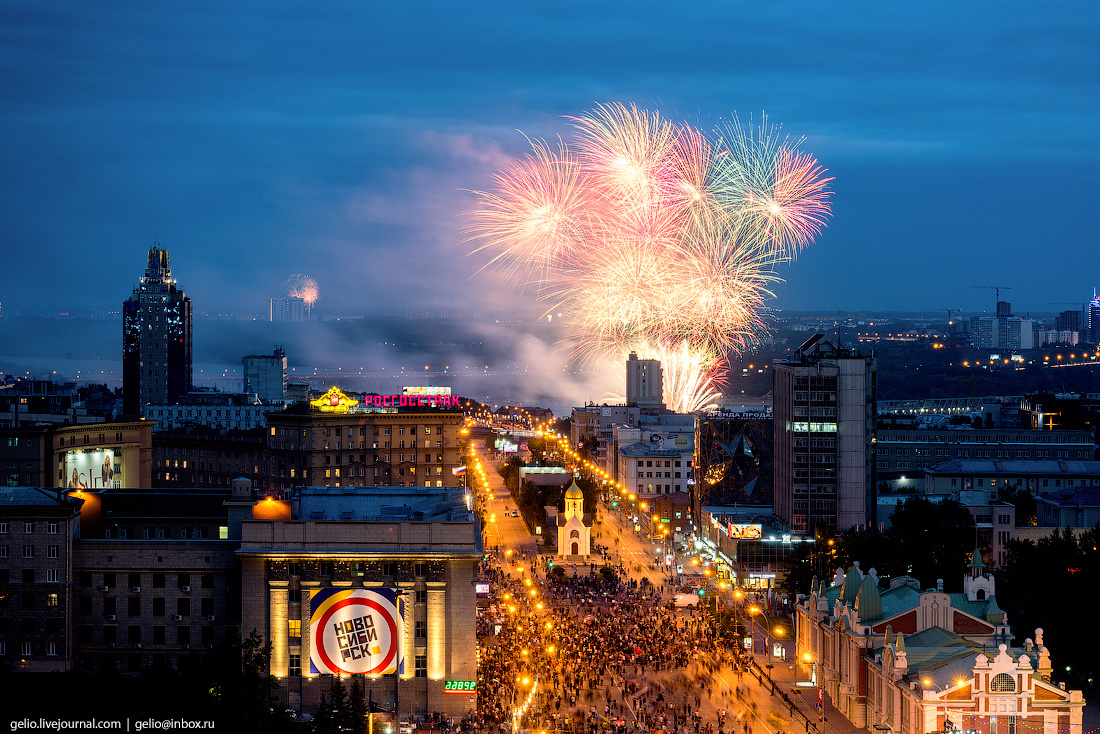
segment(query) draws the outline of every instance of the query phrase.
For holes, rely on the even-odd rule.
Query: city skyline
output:
[[[817,242],[782,270],[773,306],[785,309],[991,309],[993,298],[970,285],[1011,285],[1004,300],[1033,311],[1051,301],[1087,300],[1100,265],[1088,243],[1087,176],[1097,155],[1094,83],[1096,11],[1085,5],[1058,14],[1020,3],[1001,6],[996,15],[944,3],[898,8],[817,7],[810,5],[687,8],[668,16],[660,5],[555,6],[554,11],[490,3],[414,15],[402,7],[329,6],[325,13],[262,5],[161,8],[124,4],[95,12],[10,3],[2,11],[8,103],[0,114],[6,179],[2,207],[8,264],[0,284],[5,310],[38,309],[44,297],[77,308],[119,303],[130,287],[134,265],[155,242],[174,253],[174,269],[199,309],[260,313],[293,273],[313,277],[320,287],[319,309],[363,313],[384,306],[533,311],[529,294],[515,294],[482,273],[461,230],[475,190],[488,189],[492,172],[527,150],[526,138],[565,135],[572,116],[600,102],[630,102],[675,119],[707,126],[730,114],[758,122],[762,113],[813,152],[833,177],[833,217]]]

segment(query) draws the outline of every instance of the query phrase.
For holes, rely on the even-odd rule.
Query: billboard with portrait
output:
[[[95,490],[126,486],[121,458],[116,456],[113,449],[95,449],[82,451],[72,451],[64,455],[61,479],[69,490]]]
[[[403,614],[394,591],[387,589],[355,589],[323,588],[310,591],[310,672],[316,674],[374,674],[404,673],[403,626]]]
[[[687,433],[649,433],[649,440],[650,450],[664,450],[687,451],[693,449],[693,434]]]

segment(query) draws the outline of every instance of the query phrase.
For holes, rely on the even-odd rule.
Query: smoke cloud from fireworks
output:
[[[792,259],[821,232],[830,214],[828,181],[816,160],[764,120],[759,127],[742,125],[736,118],[707,133],[687,124],[674,124],[636,106],[604,105],[573,119],[576,133],[571,143],[532,141],[532,153],[494,176],[495,190],[478,193],[481,208],[471,213],[470,236],[481,244],[473,252],[488,257],[486,267],[497,270],[514,286],[533,289],[550,311],[564,313],[575,354],[584,361],[624,358],[628,352],[663,361],[666,404],[677,410],[691,413],[714,403],[729,353],[738,353],[758,343],[763,327],[760,313],[778,277],[775,267]]]

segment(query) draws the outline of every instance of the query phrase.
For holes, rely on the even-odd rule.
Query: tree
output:
[[[238,702],[247,704],[262,712],[269,712],[276,701],[275,693],[279,687],[279,681],[270,674],[271,643],[263,639],[255,628],[241,642],[241,696],[242,700]]]
[[[345,730],[351,727],[351,720],[349,704],[347,698],[347,690],[342,681],[339,675],[334,675],[330,689],[330,703],[333,720],[338,730]]]
[[[1037,541],[1009,541],[1005,565],[996,572],[998,605],[1008,613],[1008,621],[1019,645],[1026,638],[1033,638],[1036,627],[1044,629],[1044,644],[1050,651],[1058,680],[1065,681],[1070,688],[1081,689],[1088,700],[1100,695],[1100,676],[1096,675],[1094,647],[1082,643],[1082,610],[1096,609],[1100,600],[1100,523],[1077,537],[1070,529],[1058,530]]]
[[[912,496],[897,507],[891,517],[892,526],[888,534],[897,544],[898,567],[890,569],[891,575],[911,575],[925,583],[930,583],[942,578],[948,586],[960,587],[970,559],[970,553],[977,544],[973,518],[968,509],[960,503],[950,499],[934,502],[922,496]]]
[[[1035,498],[1026,488],[1018,487],[1005,487],[999,493],[1000,499],[1015,506],[1016,511],[1015,523],[1016,527],[1036,526],[1037,522],[1037,506]]]
[[[322,693],[318,709],[313,717],[314,734],[334,734],[338,731],[335,713],[333,708],[331,699]]]
[[[349,696],[348,707],[352,734],[366,734],[368,727],[367,717],[368,713],[364,690],[360,676],[354,676]]]

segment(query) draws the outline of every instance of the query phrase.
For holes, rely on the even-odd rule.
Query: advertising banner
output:
[[[762,538],[762,525],[758,524],[750,524],[728,523],[728,534],[731,539],[742,539],[757,540]]]
[[[388,589],[351,589],[323,588],[312,591],[310,597],[310,672],[316,674],[383,674],[404,672],[403,627],[403,615],[394,592]]]
[[[113,450],[96,449],[91,451],[67,453],[64,457],[63,479],[68,490],[92,490],[125,486],[122,474],[122,464],[114,456]]]
[[[651,433],[649,436],[649,442],[651,450],[667,450],[686,451],[691,449],[693,445],[693,436],[690,434],[676,433]]]

